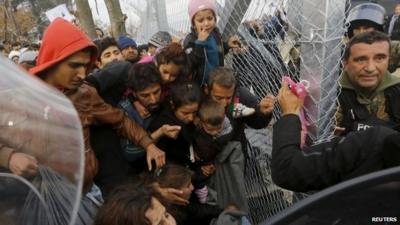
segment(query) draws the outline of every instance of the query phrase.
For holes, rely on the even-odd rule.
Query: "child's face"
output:
[[[174,63],[170,63],[166,64],[163,64],[159,65],[159,69],[161,76],[163,84],[168,84],[173,82],[174,81],[175,81],[179,74],[180,73],[179,66]]]
[[[202,123],[201,121],[202,127],[205,132],[213,137],[217,136],[221,131],[223,129],[223,125],[222,123],[216,126],[217,125],[213,125],[209,123],[207,123],[202,121]]]
[[[210,33],[215,27],[216,23],[216,19],[212,10],[208,9],[207,9],[197,12],[193,19],[195,29],[198,32],[202,29],[207,32]]]

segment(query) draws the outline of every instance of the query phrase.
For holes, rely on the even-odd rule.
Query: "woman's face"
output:
[[[190,179],[187,183],[185,183],[181,189],[183,192],[183,193],[182,197],[186,199],[187,200],[189,200],[193,190],[194,190],[194,188]]]
[[[191,103],[179,107],[175,109],[174,113],[178,120],[179,120],[185,124],[189,124],[193,122],[196,116],[198,111],[199,105],[198,103]]]
[[[174,63],[169,63],[167,64],[161,64],[159,67],[159,72],[160,72],[163,84],[166,84],[171,83],[176,80],[176,79],[179,74],[179,66]]]
[[[151,206],[145,213],[146,218],[149,220],[151,225],[176,225],[176,222],[173,216],[167,212],[165,208],[157,199],[153,197]]]

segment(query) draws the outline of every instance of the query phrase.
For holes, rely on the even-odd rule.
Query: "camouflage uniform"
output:
[[[397,125],[400,121],[399,115],[400,109],[400,85],[400,78],[394,76],[387,72],[385,73],[384,78],[377,88],[376,91],[369,96],[367,96],[362,93],[352,85],[348,78],[348,74],[344,72],[341,78],[340,83],[342,87],[342,91],[339,96],[339,105],[338,110],[335,116],[336,118],[337,126],[346,128],[346,132],[364,130],[373,126],[380,125],[392,127]]]
[[[385,101],[385,97],[383,92],[379,92],[374,98],[370,99],[364,96],[360,95],[357,96],[357,99],[360,104],[365,105],[369,113],[373,114],[374,115],[378,118],[384,121],[389,121],[389,116],[387,112],[386,111]],[[343,112],[341,107],[339,106],[336,114],[335,115],[337,125],[340,126],[343,122]]]

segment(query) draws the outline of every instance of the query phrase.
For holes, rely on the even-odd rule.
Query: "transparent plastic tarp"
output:
[[[73,225],[76,218],[81,195],[83,171],[83,143],[82,132],[79,118],[72,104],[63,94],[23,71],[7,59],[0,57],[0,151],[4,152],[6,148],[12,148],[17,152],[26,154],[35,157],[38,163],[38,169],[35,176],[25,177],[15,175],[5,167],[0,167],[0,191],[1,195],[0,202],[0,224],[17,225],[33,224],[38,225]]]

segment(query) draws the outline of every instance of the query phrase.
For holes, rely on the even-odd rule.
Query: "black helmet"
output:
[[[365,3],[358,5],[351,9],[345,23],[349,24],[348,32],[348,36],[351,37],[353,36],[353,31],[355,27],[360,26],[366,26],[373,27],[377,30],[379,31],[383,31],[384,24],[385,20],[385,16],[386,12],[385,8],[378,4],[374,3]]]

